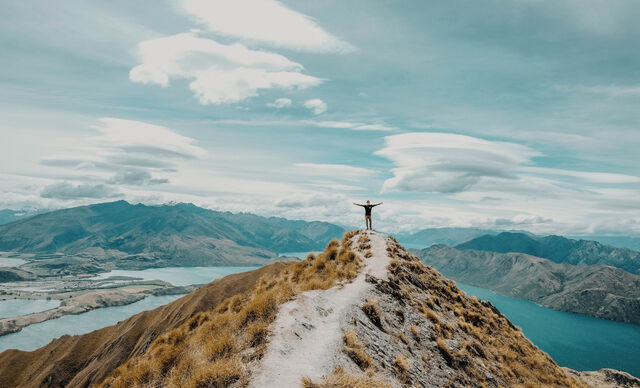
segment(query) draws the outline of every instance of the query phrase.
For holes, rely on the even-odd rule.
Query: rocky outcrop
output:
[[[564,368],[567,372],[589,386],[595,388],[640,388],[640,379],[636,378],[625,372],[609,369],[603,369],[596,371],[576,371],[568,368]]]

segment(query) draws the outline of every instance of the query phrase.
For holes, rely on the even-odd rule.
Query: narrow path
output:
[[[354,281],[343,286],[339,285],[326,290],[316,290],[303,292],[294,299],[281,305],[277,317],[271,327],[271,336],[267,350],[258,370],[254,371],[250,385],[252,387],[300,387],[302,378],[309,377],[314,380],[333,371],[337,357],[342,350],[342,336],[346,313],[352,305],[362,305],[362,299],[371,285],[365,281],[366,274],[383,279],[388,278],[387,267],[390,260],[386,251],[387,236],[376,232],[365,232],[371,240],[372,257],[364,260],[364,266]]]

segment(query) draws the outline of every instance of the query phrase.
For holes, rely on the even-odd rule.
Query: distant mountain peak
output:
[[[576,240],[557,235],[551,235],[543,237],[533,237],[520,233],[503,232],[496,235],[486,235],[478,237],[464,243],[456,245],[455,248],[463,250],[468,249],[503,253],[512,252],[524,253],[548,259],[558,263],[566,263],[576,265],[609,265],[620,268],[632,273],[640,274],[640,252],[624,248],[618,248],[602,244],[596,241],[588,240]]]
[[[141,255],[153,257],[154,261],[146,264],[152,266],[185,265],[266,264],[269,257],[276,257],[277,253],[319,250],[331,239],[341,236],[344,232],[342,228],[326,222],[293,221],[282,218],[268,218],[246,213],[237,214],[208,210],[189,203],[181,203],[173,205],[148,206],[141,204],[133,205],[123,200],[59,210],[42,214],[36,217],[0,226],[0,251],[39,253],[59,252],[71,255],[78,254],[98,248],[112,255],[104,259]],[[121,261],[119,265],[137,265],[135,260]]]

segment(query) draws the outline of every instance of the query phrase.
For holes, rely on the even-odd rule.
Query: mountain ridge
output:
[[[489,251],[501,253],[517,252],[548,259],[557,263],[565,263],[575,265],[609,265],[620,268],[631,273],[640,274],[640,253],[626,248],[617,248],[599,243],[591,240],[575,240],[556,235],[535,238],[521,233],[503,232],[495,236],[485,235],[455,246],[458,250],[474,250]]]
[[[341,228],[326,222],[293,221],[276,217],[265,217],[244,213],[219,212],[201,208],[191,204],[148,206],[141,204],[132,205],[125,201],[116,201],[59,210],[30,217],[0,226],[0,251],[39,253],[61,253],[105,260],[115,259],[119,268],[182,265],[194,266],[201,265],[264,264],[281,252],[312,250],[321,249],[330,239],[341,236],[345,231]]]

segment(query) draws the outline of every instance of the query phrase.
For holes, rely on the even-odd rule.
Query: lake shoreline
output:
[[[76,315],[100,308],[119,306],[131,304],[153,295],[175,295],[188,293],[202,285],[174,286],[165,282],[147,281],[127,284],[121,287],[115,287],[98,290],[93,289],[89,292],[69,297],[65,299],[60,298],[61,303],[58,307],[38,312],[13,317],[9,317],[0,319],[0,336],[18,332],[27,326],[68,315]],[[27,299],[33,299],[33,295],[19,295],[15,298],[4,300]],[[50,295],[46,297],[53,299]]]
[[[468,295],[491,303],[516,326],[520,327],[524,335],[535,345],[548,354],[558,365],[578,371],[598,371],[602,369],[612,369],[628,373],[636,377],[640,377],[640,326],[635,324],[615,321],[547,308],[534,302],[499,294],[492,290],[463,283],[456,282],[457,287]]]

